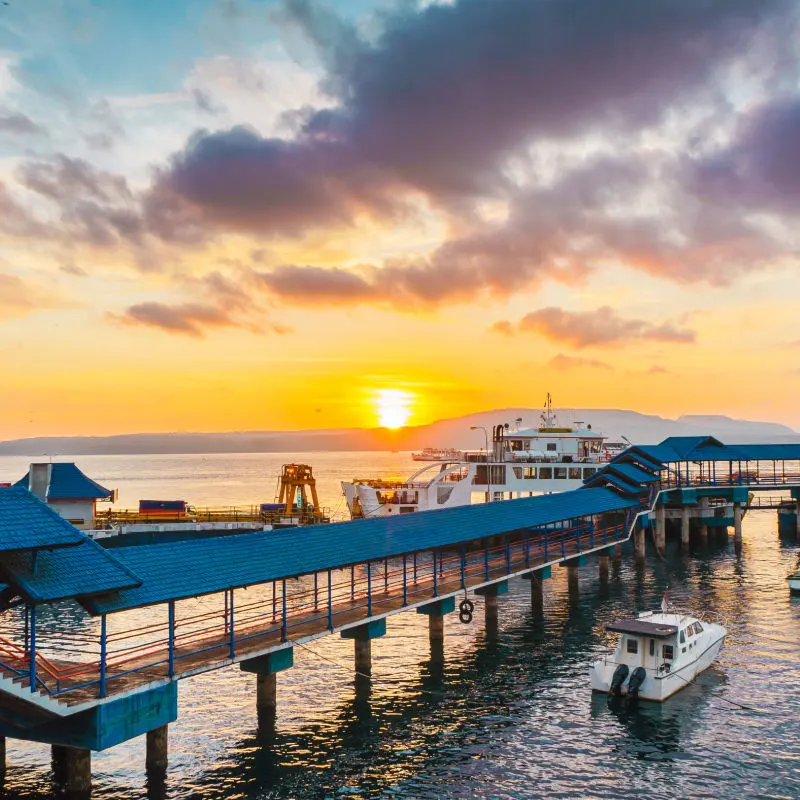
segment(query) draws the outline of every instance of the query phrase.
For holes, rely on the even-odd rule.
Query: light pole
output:
[[[470,426],[470,430],[481,430],[484,432],[485,440],[486,458],[487,478],[488,502],[492,502],[491,471],[491,466],[489,462],[488,433],[487,428],[483,426]]]

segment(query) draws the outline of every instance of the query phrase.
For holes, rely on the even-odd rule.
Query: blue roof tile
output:
[[[47,494],[47,500],[92,499],[105,499],[110,497],[112,492],[86,476],[74,463],[53,463],[49,465],[51,471]],[[14,485],[28,488],[29,482],[29,472],[24,477]]]
[[[18,487],[0,487],[0,552],[36,548],[78,545],[85,537],[73,526],[26,489]]]
[[[49,602],[70,598],[80,598],[91,594],[110,592],[139,585],[142,580],[117,560],[114,556],[88,537],[84,537],[79,546],[48,551],[10,553],[3,556],[2,565],[3,577],[30,602]]]
[[[123,590],[113,596],[92,598],[82,603],[93,613],[110,612],[220,591],[372,560],[377,560],[415,551],[447,546],[491,536],[594,514],[637,507],[639,500],[623,498],[611,489],[599,488],[569,491],[557,494],[390,517],[377,518],[276,532],[268,532],[122,548],[114,552],[117,558],[143,580],[141,587]]]

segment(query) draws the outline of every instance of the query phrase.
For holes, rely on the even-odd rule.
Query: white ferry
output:
[[[438,451],[442,456],[433,460],[435,449],[426,450],[415,456],[424,456],[429,463],[415,472],[406,480],[357,479],[342,483],[343,492],[352,518],[386,516],[557,492],[579,488],[583,482],[628,445],[622,443],[606,444],[607,438],[582,422],[576,422],[570,427],[559,427],[549,393],[540,424],[534,428],[521,428],[522,419],[517,419],[513,428],[508,423],[496,425],[492,430],[491,449],[476,451]],[[486,434],[488,446],[489,432],[482,428]]]
[[[795,573],[789,575],[787,578],[791,594],[800,594],[800,571],[796,571]]]
[[[664,602],[661,613],[645,612],[632,619],[621,620],[605,627],[608,631],[621,633],[616,653],[595,662],[590,669],[591,686],[594,691],[625,696],[632,700],[637,698],[662,702],[685,686],[713,663],[722,648],[727,631],[723,625],[679,613],[669,613]]]

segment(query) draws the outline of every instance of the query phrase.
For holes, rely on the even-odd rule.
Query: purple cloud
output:
[[[610,370],[614,368],[609,364],[600,360],[578,357],[569,356],[564,354],[558,354],[548,361],[548,367],[561,371],[567,371],[575,369],[583,369],[587,368],[591,369]]]
[[[16,136],[46,136],[46,130],[34,122],[27,116],[18,112],[4,112],[0,111],[0,134],[8,134]]]
[[[688,343],[695,342],[695,333],[691,330],[678,328],[670,323],[655,324],[644,320],[626,319],[620,318],[612,308],[605,306],[589,312],[572,312],[556,307],[543,308],[525,315],[515,326],[505,320],[494,324],[493,329],[502,333],[535,333],[551,341],[567,344],[575,348],[618,346],[641,341]]]

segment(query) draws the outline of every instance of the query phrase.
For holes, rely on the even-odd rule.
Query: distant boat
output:
[[[499,424],[486,431],[486,445],[489,449],[468,451],[450,448],[427,448],[411,455],[415,461],[429,462],[405,480],[358,478],[341,484],[352,518],[398,515],[419,511],[468,505],[474,502],[504,500],[578,488],[601,467],[630,445],[624,438],[610,442],[589,424],[575,422],[570,426],[559,426],[549,393],[538,427],[522,427],[521,417],[512,424]]]
[[[800,594],[800,570],[788,576],[787,579],[789,586],[791,594]]]
[[[605,627],[609,631],[621,634],[617,648],[613,655],[597,660],[590,669],[591,686],[594,691],[661,702],[682,689],[713,663],[722,648],[727,632],[725,627],[719,623],[706,621],[681,613],[668,613],[665,601],[662,605],[662,613],[645,612],[632,619],[622,619]]]

